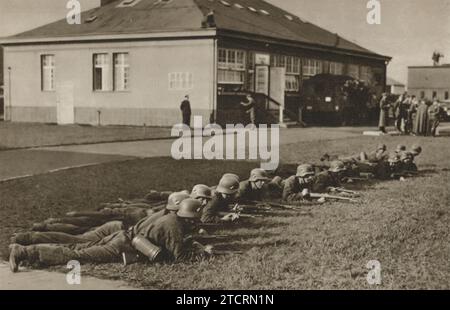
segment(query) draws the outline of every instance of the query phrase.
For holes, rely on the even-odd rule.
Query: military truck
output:
[[[318,74],[303,82],[301,101],[301,107],[303,115],[303,121],[309,124],[335,125],[357,125],[366,123],[372,113],[376,113],[375,110],[377,106],[375,94],[364,83],[349,76],[342,75],[322,74]]]

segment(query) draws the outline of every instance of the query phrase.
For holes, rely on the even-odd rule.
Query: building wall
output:
[[[403,94],[405,92],[406,88],[405,86],[401,85],[388,85],[388,91],[390,94],[399,95]]]
[[[41,76],[40,59],[42,54],[54,54],[56,62],[56,89],[67,82],[73,83],[75,123],[98,125],[100,116],[100,125],[129,125],[168,126],[179,123],[181,118],[179,107],[184,95],[189,94],[194,115],[202,115],[205,121],[209,121],[210,114],[213,110],[214,100],[213,76],[214,68],[214,43],[212,39],[197,39],[190,40],[99,43],[62,44],[58,45],[9,46],[5,48],[5,66],[11,66],[11,95],[11,109],[11,121],[24,122],[56,122],[56,109],[57,91],[45,92],[41,90]],[[102,92],[93,91],[93,53],[106,53],[111,54],[119,52],[128,52],[130,59],[130,90],[125,92],[106,91]],[[188,72],[193,74],[193,88],[188,90],[169,90],[169,76],[170,72]]]
[[[439,100],[446,99],[446,95],[450,94],[450,67],[409,67],[408,70],[408,92],[421,98],[423,94],[425,98],[432,99],[435,93]]]

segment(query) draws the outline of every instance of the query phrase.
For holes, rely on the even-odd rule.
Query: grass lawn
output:
[[[140,140],[170,137],[170,128],[150,127],[112,126],[94,127],[96,126],[66,125],[62,126],[45,124],[31,123],[18,123],[0,122],[0,150],[30,147],[79,144],[121,141]]]
[[[237,225],[212,232],[227,235],[227,239],[214,242],[218,248],[242,251],[245,253],[218,257],[193,264],[137,264],[125,267],[119,264],[97,265],[86,265],[82,267],[83,274],[103,278],[124,280],[134,286],[152,289],[409,289],[450,289],[450,224],[449,220],[450,144],[447,138],[430,139],[407,137],[357,137],[330,141],[304,142],[281,147],[282,171],[287,174],[298,163],[316,161],[324,152],[344,154],[370,149],[378,142],[385,142],[391,149],[400,142],[409,145],[419,141],[425,149],[418,161],[421,176],[405,181],[372,182],[352,186],[362,191],[361,202],[356,204],[330,203],[320,206],[305,206],[304,210],[311,210],[310,216],[290,211],[274,213],[264,218],[246,219]],[[105,164],[7,182],[0,184],[0,253],[6,258],[9,238],[12,233],[29,228],[33,222],[61,215],[67,211],[92,209],[102,202],[123,198],[141,197],[148,189],[173,190],[188,188],[197,183],[216,184],[223,172],[235,172],[244,178],[256,164],[251,162],[234,162],[176,161],[166,158],[157,158]],[[368,285],[366,264],[371,260],[380,260],[382,271],[382,285],[375,287]]]

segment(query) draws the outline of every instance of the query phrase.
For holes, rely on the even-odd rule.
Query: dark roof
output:
[[[232,31],[242,33],[307,44],[318,45],[336,49],[346,50],[372,56],[390,58],[375,53],[345,39],[338,35],[303,20],[263,0],[136,0],[136,5],[129,7],[116,7],[125,0],[117,0],[107,5],[82,13],[82,25],[69,25],[65,19],[17,35],[10,38],[25,39],[59,37],[148,33],[172,31],[202,30],[202,21],[211,9],[214,10],[215,23],[218,30]],[[92,22],[86,22],[89,18],[96,17]]]

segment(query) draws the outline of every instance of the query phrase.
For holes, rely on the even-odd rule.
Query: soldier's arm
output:
[[[202,211],[201,222],[204,223],[219,223],[221,222],[221,218],[219,215],[219,208],[214,200],[212,200],[204,207]]]
[[[296,187],[295,180],[296,179],[291,178],[286,181],[286,182],[284,187],[282,196],[282,200],[289,203],[296,202],[303,200],[303,197]]]

